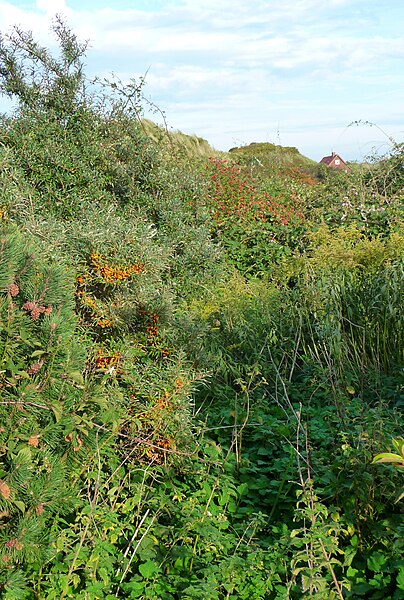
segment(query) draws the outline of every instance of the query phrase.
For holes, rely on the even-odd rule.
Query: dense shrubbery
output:
[[[98,90],[86,81],[80,62],[85,49],[61,21],[54,25],[62,51],[58,60],[19,30],[0,44],[0,91],[18,99],[16,113],[1,120],[0,173],[0,591],[4,599],[116,598],[197,599],[401,598],[404,589],[398,470],[371,463],[400,434],[399,419],[403,406],[403,314],[402,147],[370,170],[314,181],[312,165],[297,166],[296,152],[284,153],[272,169],[260,153],[257,170],[250,151],[207,160],[171,149],[166,136],[151,141],[139,125],[141,86]]]
[[[258,189],[238,164],[230,163],[225,159],[211,158],[208,163],[207,168],[210,183],[208,201],[211,208],[215,235],[219,237],[228,259],[242,274],[250,276],[262,275],[282,256],[299,246],[304,228],[304,216],[300,200],[295,190],[289,189],[273,196],[264,189]]]

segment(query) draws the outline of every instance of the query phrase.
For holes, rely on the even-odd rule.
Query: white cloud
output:
[[[42,0],[32,1],[29,9],[18,8],[20,2],[0,2],[0,19],[3,32],[15,23],[32,30],[41,43],[49,43],[51,18],[56,11],[66,15],[68,24],[79,37],[91,41],[86,61],[88,73],[102,76],[114,72],[124,80],[142,75],[148,70],[145,93],[166,112],[169,124],[204,135],[220,149],[233,144],[231,137],[236,131],[246,136],[245,143],[276,133],[279,124],[290,137],[295,133],[299,142],[287,141],[288,145],[298,145],[304,139],[302,150],[311,155],[325,154],[325,149],[317,148],[322,136],[315,133],[321,130],[328,152],[331,137],[353,119],[386,120],[390,118],[400,127],[402,96],[397,78],[404,61],[404,38],[391,34],[400,14],[404,18],[404,4],[398,9],[396,0],[386,0],[383,6],[376,0],[261,0],[249,3],[244,0],[188,0],[159,3],[164,8],[144,10],[119,10],[113,0],[108,8],[90,8],[88,0]],[[394,21],[388,21],[391,7]]]
[[[39,10],[44,12],[48,15],[54,15],[57,13],[66,13],[68,10],[66,4],[64,0],[36,0],[36,5]]]

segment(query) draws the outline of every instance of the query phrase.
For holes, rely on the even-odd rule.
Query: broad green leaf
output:
[[[22,329],[20,329],[19,334],[20,339],[26,344],[30,346],[34,345],[31,342],[28,337],[29,333]]]
[[[376,572],[380,572],[384,569],[383,568],[386,563],[386,556],[380,552],[375,552],[368,558],[367,563],[367,565],[369,569]]]
[[[141,574],[144,578],[149,579],[159,571],[159,568],[157,564],[152,561],[147,561],[139,566],[139,570]]]
[[[30,378],[29,374],[25,371],[19,371],[15,374],[18,375],[18,378],[23,379],[28,379]]]
[[[244,494],[248,491],[248,485],[247,483],[243,483],[237,486],[237,491],[240,496]]]

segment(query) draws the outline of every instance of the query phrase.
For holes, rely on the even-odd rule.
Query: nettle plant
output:
[[[254,275],[264,271],[272,262],[298,245],[301,234],[304,228],[304,214],[295,202],[296,194],[291,193],[290,197],[272,196],[266,191],[258,188],[253,181],[249,181],[241,166],[224,159],[210,158],[206,168],[210,183],[209,198],[216,235],[220,238],[230,259],[242,273]]]

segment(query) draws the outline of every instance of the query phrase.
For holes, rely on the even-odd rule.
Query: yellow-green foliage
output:
[[[207,322],[214,327],[219,327],[225,323],[230,329],[237,325],[246,324],[250,321],[252,313],[259,312],[264,312],[277,303],[281,293],[278,287],[260,279],[247,280],[235,272],[228,281],[210,291],[209,296],[201,299],[193,299],[187,309],[194,320],[195,319]]]
[[[314,270],[342,268],[368,270],[373,270],[388,265],[391,261],[404,255],[404,235],[400,232],[392,232],[388,239],[380,236],[370,239],[354,226],[344,229],[333,230],[326,225],[322,225],[315,231],[307,235],[310,241],[310,254],[309,263]]]
[[[307,234],[308,244],[304,253],[295,253],[282,259],[279,265],[274,265],[271,272],[270,279],[284,285],[293,278],[304,276],[310,280],[318,275],[340,271],[374,272],[382,270],[404,256],[404,236],[402,232],[391,232],[389,237],[378,236],[371,239],[367,237],[354,225],[348,228],[334,229],[323,223],[316,230]]]
[[[185,134],[180,131],[170,131],[166,128],[158,125],[147,119],[143,119],[141,123],[144,133],[151,139],[170,152],[191,158],[205,158],[222,154],[214,149],[206,140],[195,135],[189,135]]]

